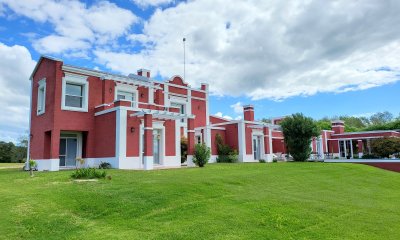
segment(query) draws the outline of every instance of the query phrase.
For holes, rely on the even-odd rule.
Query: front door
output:
[[[72,166],[76,167],[77,149],[77,145],[78,143],[76,135],[75,137],[61,137],[60,140],[59,156],[60,160],[60,166],[65,166],[69,167]]]
[[[253,152],[254,160],[259,160],[260,158],[260,151],[261,153],[260,149],[261,141],[259,136],[253,136]]]
[[[153,130],[153,154],[154,164],[160,164],[160,149],[161,135],[160,130]]]

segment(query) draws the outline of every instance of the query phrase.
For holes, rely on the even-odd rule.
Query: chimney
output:
[[[144,69],[139,69],[137,72],[139,76],[143,76],[149,78],[150,78],[150,70]]]
[[[344,133],[344,127],[345,129],[344,122],[345,121],[339,120],[335,120],[331,122],[331,126],[332,132],[333,130],[335,134],[340,134]]]
[[[254,121],[254,106],[252,105],[245,105],[244,107],[243,105],[244,116],[244,120],[247,121]]]

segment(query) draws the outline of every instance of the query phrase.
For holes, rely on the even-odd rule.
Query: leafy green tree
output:
[[[311,151],[311,146],[312,137],[316,137],[320,133],[317,126],[311,117],[305,117],[302,113],[297,113],[285,118],[281,123],[282,128],[285,141],[288,151],[292,156],[295,161],[306,161],[310,157]]]
[[[322,119],[320,120],[319,120],[315,122],[319,130],[331,130],[331,121],[329,120]]]
[[[380,157],[389,157],[389,155],[396,154],[400,152],[400,138],[396,138],[390,137],[388,138],[382,138],[373,140],[371,143],[372,152],[376,155]]]
[[[393,114],[387,111],[383,112],[379,112],[374,114],[370,117],[370,120],[371,124],[376,125],[380,125],[385,124],[393,120]]]
[[[3,141],[0,141],[0,162],[6,163],[7,162],[15,162],[15,158],[14,160],[15,154],[15,147],[14,143],[10,142],[7,143]]]

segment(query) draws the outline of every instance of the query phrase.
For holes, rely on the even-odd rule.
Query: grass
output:
[[[400,239],[400,174],[363,165],[352,164],[301,163],[256,164],[210,164],[203,168],[145,171],[106,170],[113,179],[94,182],[76,183],[70,180],[71,171],[49,172],[36,172],[35,177],[30,178],[28,173],[13,169],[0,169],[0,239],[215,239]]]
[[[22,166],[23,167],[25,163],[0,163],[0,169],[11,168],[21,168],[22,170]]]

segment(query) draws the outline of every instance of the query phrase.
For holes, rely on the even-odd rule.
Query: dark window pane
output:
[[[65,166],[65,156],[60,156],[60,166]]]
[[[60,144],[59,155],[65,155],[66,151],[66,139],[60,139]]]
[[[71,84],[67,83],[66,86],[66,94],[69,95],[79,96],[83,96],[83,86],[81,85]]]
[[[75,96],[71,96],[67,95],[65,97],[65,106],[72,107],[82,108],[82,97]]]
[[[118,94],[117,96],[117,100],[125,99],[125,96],[123,95]]]

